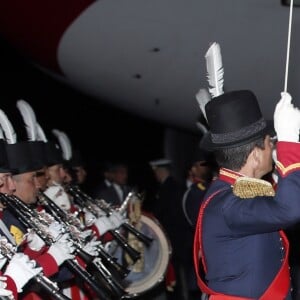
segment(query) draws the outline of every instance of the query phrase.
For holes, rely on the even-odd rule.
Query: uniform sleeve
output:
[[[49,253],[45,253],[36,258],[36,262],[43,268],[44,275],[48,277],[52,276],[53,275],[59,271],[59,268],[55,260]]]
[[[229,227],[239,234],[252,234],[280,230],[291,226],[300,221],[300,143],[284,142],[278,142],[277,147],[277,168],[279,175],[279,179],[275,197],[259,196],[248,199],[242,199],[236,196],[230,191],[217,197],[223,197],[224,204],[222,208],[226,223]]]
[[[6,289],[10,290],[11,292],[12,290],[13,295],[15,300],[18,300],[18,295],[17,288],[14,281],[11,277],[7,276],[6,275],[7,281],[6,280],[7,285]]]

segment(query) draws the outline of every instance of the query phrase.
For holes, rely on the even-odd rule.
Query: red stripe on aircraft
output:
[[[23,54],[41,65],[54,71],[61,72],[60,68],[57,61],[57,49],[61,36],[73,20],[77,18],[80,13],[96,0],[93,0],[40,0],[9,0],[5,1],[0,1],[0,34],[11,44]]]

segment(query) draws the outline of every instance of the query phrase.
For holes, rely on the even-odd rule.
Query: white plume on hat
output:
[[[210,87],[209,90],[213,98],[218,96],[224,93],[223,90],[224,77],[223,79],[224,72],[221,53],[220,46],[218,43],[214,42],[209,48],[205,55],[207,71],[207,76]]]
[[[205,109],[206,104],[213,98],[219,96],[224,93],[223,89],[224,77],[223,79],[224,72],[220,47],[218,43],[214,42],[210,46],[205,55],[207,71],[207,76],[210,87],[209,89],[210,95],[206,88],[200,88],[196,95],[196,99],[203,115],[206,121],[208,122]],[[208,132],[206,125],[197,120],[196,124],[197,128],[202,132],[203,136]]]
[[[37,129],[37,141],[42,141],[46,143],[48,142],[48,140],[44,132],[44,131],[38,122],[36,123]]]
[[[13,144],[17,143],[17,136],[15,131],[12,125],[4,111],[0,109],[0,124],[4,132],[5,138],[7,143],[9,144]]]
[[[205,105],[211,100],[211,98],[207,90],[208,89],[201,88],[196,95],[196,99],[199,105],[201,111],[205,119],[207,120],[205,109]]]
[[[29,103],[24,100],[18,100],[16,105],[19,110],[21,114],[26,128],[27,134],[29,141],[36,141],[37,137],[37,128],[36,123],[37,125],[36,117],[34,111],[30,105],[29,104]]]
[[[57,129],[53,129],[52,132],[57,138],[61,149],[63,158],[68,161],[69,160],[72,158],[72,149],[71,142],[69,138],[66,133]]]

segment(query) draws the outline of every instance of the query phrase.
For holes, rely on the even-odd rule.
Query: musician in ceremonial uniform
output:
[[[279,177],[278,186],[275,193],[272,186],[269,182],[259,179],[264,175],[272,170],[272,144],[267,124],[262,115],[256,97],[251,91],[243,90],[224,93],[215,97],[206,104],[205,109],[210,131],[202,141],[202,147],[213,150],[220,168],[219,177],[211,185],[207,192],[199,213],[194,244],[194,262],[200,288],[213,299],[291,299],[291,290],[289,269],[287,260],[288,252],[288,242],[281,229],[286,228],[300,221],[300,146],[299,142],[300,112],[291,102],[291,96],[284,92],[276,107],[274,115],[274,127],[277,134],[277,166]]]
[[[7,209],[4,209],[2,219],[14,239],[14,244],[18,245],[22,244],[23,251],[31,258],[37,261],[38,265],[42,266],[45,276],[51,276],[59,272],[59,267],[65,260],[75,257],[71,254],[74,250],[68,244],[66,237],[59,239],[49,247],[47,247],[42,239],[35,233],[30,233],[26,236],[27,230],[23,223],[17,218],[15,214]],[[36,170],[40,170],[42,166],[39,161],[33,159],[31,153],[31,149],[27,144],[31,142],[19,142],[12,144],[7,144],[6,147],[8,158],[9,167],[14,171],[13,178],[13,185],[9,185],[6,193],[13,193],[15,195],[26,205],[34,204],[37,200],[37,188],[35,178],[35,174]],[[53,235],[57,237],[61,233],[53,227],[54,231],[50,230]],[[68,279],[72,274],[68,274],[63,278]],[[26,296],[30,297],[32,295],[26,293]]]
[[[7,259],[0,252],[0,272],[1,276],[0,285],[0,296],[6,296],[13,295],[14,299],[18,300],[18,293],[22,291],[23,287],[28,283],[30,279],[36,275],[41,272],[42,268],[37,268],[35,262],[29,260],[28,256],[22,253],[15,254],[6,267]],[[6,153],[5,144],[4,140],[0,139],[0,193],[11,194],[15,191],[15,185],[12,179],[12,171],[9,166]],[[15,245],[15,242],[8,229],[2,220],[2,209],[1,207],[0,220],[0,231],[1,239],[2,241],[5,237],[11,245]]]

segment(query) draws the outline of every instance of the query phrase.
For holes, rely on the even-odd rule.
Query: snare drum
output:
[[[130,273],[125,279],[126,292],[129,294],[125,298],[132,298],[140,296],[145,293],[149,292],[163,281],[166,273],[172,251],[171,245],[163,229],[159,223],[155,218],[142,214],[137,228],[140,231],[154,240],[151,243],[148,247],[141,242],[136,240],[132,242],[129,237],[128,243],[141,253],[141,258],[134,264],[128,266]],[[124,264],[124,254],[122,249],[116,244],[110,247],[109,252],[121,262]]]

